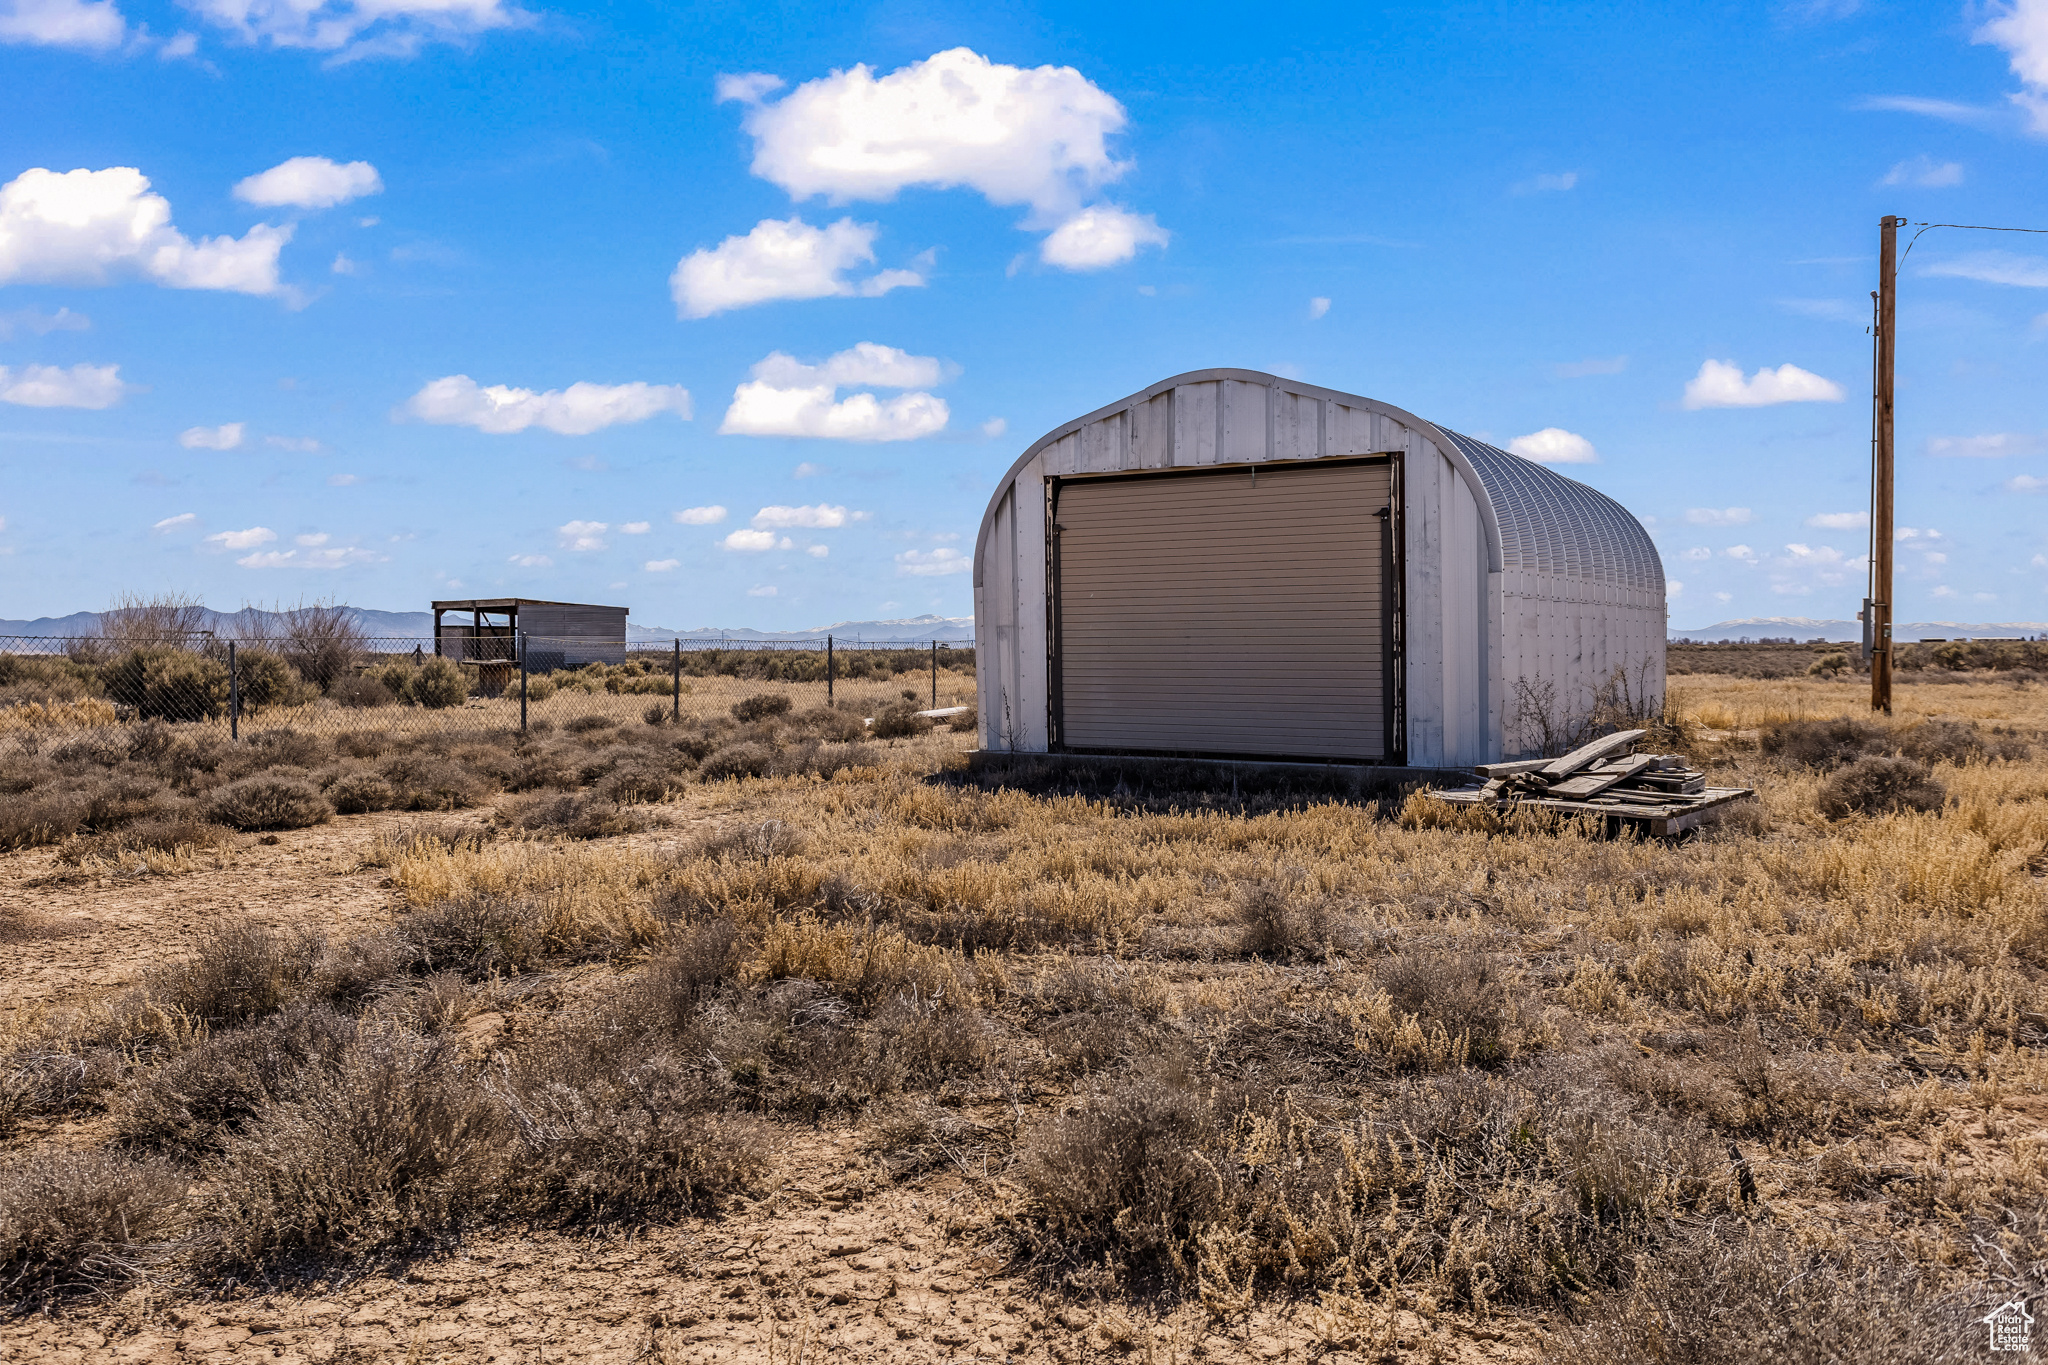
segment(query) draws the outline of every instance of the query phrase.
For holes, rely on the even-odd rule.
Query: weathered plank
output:
[[[1491,779],[1538,771],[1548,766],[1553,760],[1545,758],[1537,758],[1496,763],[1475,765],[1471,771],[1482,777]]]
[[[1542,769],[1543,773],[1554,780],[1567,778],[1598,761],[1630,746],[1646,734],[1645,730],[1637,729],[1617,733],[1592,742],[1550,763]]]
[[[1639,756],[1624,764],[1597,769],[1559,782],[1553,782],[1545,795],[1559,799],[1582,799],[1600,794],[1646,770],[1653,760],[1648,756]]]

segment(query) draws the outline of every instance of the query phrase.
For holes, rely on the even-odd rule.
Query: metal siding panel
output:
[[[1130,410],[1133,423],[1131,438],[1132,464],[1140,468],[1163,468],[1171,463],[1171,395],[1162,395]]]
[[[1209,465],[1217,462],[1218,402],[1219,384],[1214,381],[1182,386],[1173,391],[1175,446],[1174,465],[1179,466]]]
[[[1331,456],[1361,455],[1371,453],[1376,449],[1391,449],[1392,445],[1375,447],[1372,441],[1372,415],[1369,411],[1340,404],[1332,404],[1332,420],[1327,453]]]
[[[1272,458],[1269,404],[1271,392],[1268,386],[1227,379],[1223,384],[1225,399],[1225,424],[1220,462],[1233,463],[1261,461]]]
[[[1443,749],[1444,707],[1443,643],[1444,605],[1442,523],[1443,509],[1443,472],[1449,465],[1428,442],[1411,436],[1406,467],[1407,591],[1407,678],[1408,762],[1425,766],[1439,765]]]
[[[1482,694],[1484,680],[1482,586],[1485,575],[1485,554],[1477,505],[1455,468],[1444,462],[1445,529],[1443,614],[1444,722],[1444,763],[1462,766],[1484,761]]]
[[[1061,489],[1061,608],[1064,741],[1069,747],[1363,758],[1384,757],[1379,535],[1390,482],[1384,465],[1221,472],[1210,477],[1073,483]]]

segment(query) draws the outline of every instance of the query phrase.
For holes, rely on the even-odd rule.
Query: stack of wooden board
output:
[[[1561,757],[1477,765],[1473,771],[1485,780],[1483,786],[1436,793],[1437,798],[1454,804],[1477,804],[1495,807],[1517,804],[1577,814],[1594,813],[1645,825],[1651,835],[1675,834],[1697,823],[1710,810],[1753,795],[1753,790],[1709,788],[1704,775],[1678,756],[1634,753],[1646,731],[1630,730],[1601,738]]]

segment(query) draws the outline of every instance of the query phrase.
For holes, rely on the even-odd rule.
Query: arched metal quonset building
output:
[[[1530,749],[1532,698],[1546,699],[1555,719],[1584,711],[1619,669],[1660,703],[1665,666],[1665,581],[1658,553],[1642,525],[1613,499],[1551,470],[1373,400],[1248,370],[1212,369],[1180,375],[1056,428],[1030,447],[1001,481],[981,522],[974,565],[981,746],[989,751],[1159,754],[1443,766],[1495,761]]]

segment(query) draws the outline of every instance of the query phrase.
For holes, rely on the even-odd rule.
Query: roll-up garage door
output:
[[[1374,760],[1387,757],[1388,656],[1385,588],[1391,465],[1377,461],[1066,480],[1056,490],[1055,724],[1065,749]]]

